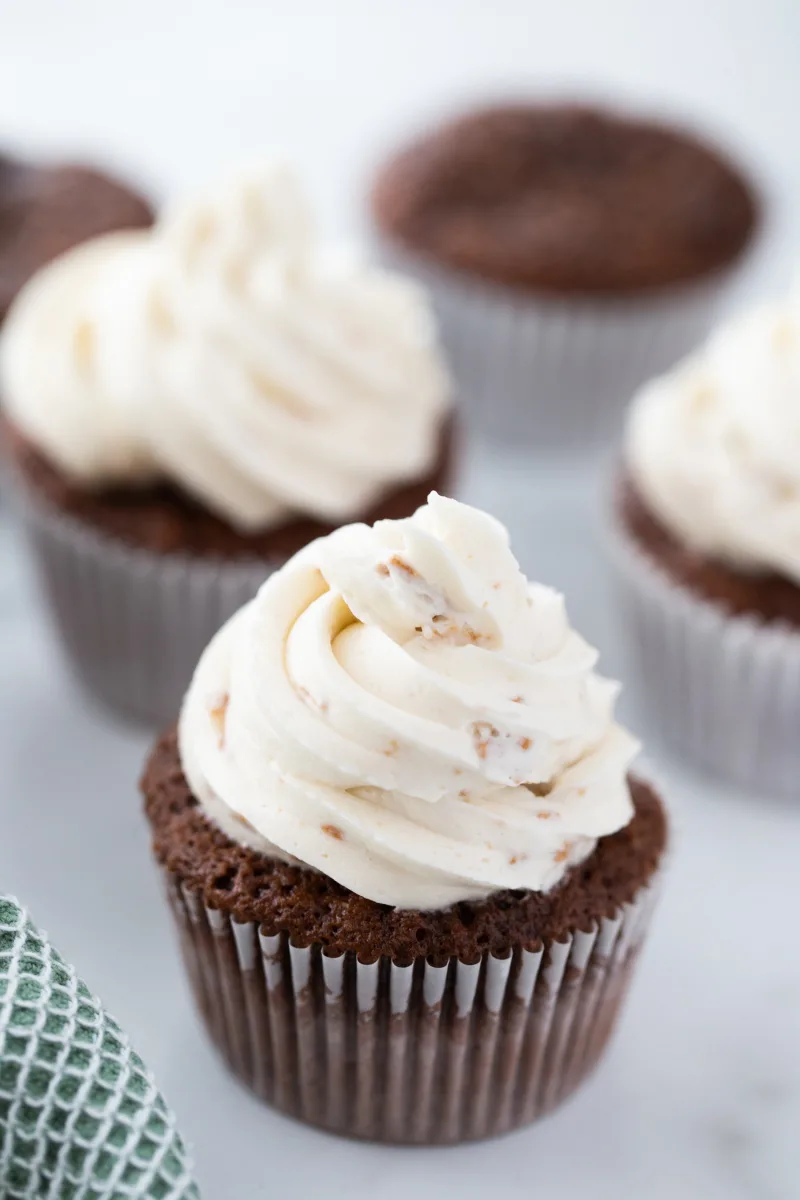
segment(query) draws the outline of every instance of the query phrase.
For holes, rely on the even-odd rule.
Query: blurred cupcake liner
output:
[[[259,562],[233,563],[153,553],[108,537],[76,519],[56,511],[29,495],[23,485],[11,484],[11,493],[33,548],[36,567],[70,666],[91,695],[121,715],[158,726],[174,721],[201,652],[224,621],[254,596],[275,565]]]
[[[488,441],[530,448],[577,450],[604,446],[619,433],[626,404],[640,384],[667,369],[702,341],[714,323],[721,299],[739,268],[734,267],[698,282],[655,293],[622,299],[560,298],[534,295],[459,274],[406,252],[394,242],[379,240],[379,255],[388,266],[417,278],[429,291],[438,317],[442,338],[456,382],[456,393],[470,429]]]
[[[749,616],[732,615],[673,582],[622,530],[612,530],[609,540],[633,675],[650,727],[678,752],[729,783],[753,792],[797,797],[800,783],[800,633],[785,626],[768,626]]]
[[[593,927],[536,951],[518,949],[505,958],[486,955],[476,963],[419,961],[403,966],[386,957],[363,963],[352,953],[328,958],[318,945],[294,946],[285,933],[256,923],[241,923],[204,904],[202,894],[165,871],[169,897],[196,1000],[210,1036],[236,1076],[266,1102],[286,1114],[338,1134],[384,1142],[435,1144],[486,1138],[523,1126],[557,1106],[585,1079],[600,1058],[616,1021],[657,895],[657,877],[653,877],[633,902]]]

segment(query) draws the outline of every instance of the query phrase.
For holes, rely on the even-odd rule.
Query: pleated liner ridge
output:
[[[284,932],[269,933],[255,923],[238,923],[205,905],[201,895],[167,872],[167,889],[198,1007],[213,1040],[234,1074],[260,1097],[281,1112],[338,1134],[385,1142],[435,1144],[486,1138],[523,1126],[557,1106],[587,1077],[603,1053],[621,1007],[658,890],[653,879],[635,901],[595,927],[536,951],[518,949],[503,959],[487,954],[476,963],[418,961],[402,966],[385,957],[363,964],[352,952],[330,958],[317,946],[293,946]]]
[[[735,267],[714,277],[634,299],[560,298],[534,295],[477,280],[414,256],[387,239],[378,239],[377,252],[386,265],[418,279],[428,289],[438,317],[442,337],[457,384],[457,394],[471,429],[490,442],[539,449],[585,450],[610,444],[620,433],[624,411],[634,391],[649,378],[661,373],[700,343],[713,325],[721,299],[736,273]]]
[[[782,624],[765,624],[752,615],[733,615],[675,582],[645,554],[631,536],[612,523],[606,531],[606,546],[626,630],[631,679],[653,731],[674,751],[738,788],[759,795],[771,794],[793,800],[797,798],[800,758],[800,632]]]
[[[12,493],[33,545],[36,564],[70,666],[90,694],[120,714],[157,727],[174,720],[201,652],[224,622],[253,596],[277,564],[256,561],[231,563],[154,553],[143,549],[129,547],[35,501],[19,486]]]

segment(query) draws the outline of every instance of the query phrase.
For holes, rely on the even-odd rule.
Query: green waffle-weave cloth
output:
[[[193,1181],[186,1147],[177,1131],[174,1115],[160,1094],[148,1069],[131,1047],[128,1038],[14,898],[0,895],[0,1198],[10,1200],[199,1200],[199,1191]]]

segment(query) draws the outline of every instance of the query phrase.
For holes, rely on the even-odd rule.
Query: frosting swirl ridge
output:
[[[593,851],[596,839],[625,826],[633,812],[625,774],[637,743],[612,720],[616,686],[593,673],[597,655],[569,626],[560,595],[525,580],[509,548],[506,530],[486,514],[432,493],[428,504],[407,520],[345,527],[307,547],[265,583],[256,599],[223,628],[203,655],[186,700],[180,723],[180,751],[188,783],[212,817],[235,839],[313,867],[372,900],[404,908],[438,908],[508,888],[548,889]]]
[[[671,532],[696,551],[745,571],[778,572],[800,584],[800,295],[787,302],[762,306],[719,330],[699,352],[671,372],[647,385],[634,400],[627,436],[626,460],[635,484],[655,514]]]

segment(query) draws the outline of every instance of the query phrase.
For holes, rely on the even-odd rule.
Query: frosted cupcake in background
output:
[[[627,772],[638,745],[612,717],[618,687],[594,673],[597,654],[569,626],[560,595],[523,577],[501,524],[479,511],[435,494],[411,519],[345,527],[309,545],[269,579],[253,600],[225,625],[202,655],[178,724],[156,744],[142,785],[157,858],[163,868],[197,1005],[212,1038],[235,1074],[273,1107],[336,1133],[391,1142],[438,1143],[488,1137],[528,1123],[560,1103],[597,1064],[614,1025],[648,924],[666,839],[665,812],[652,786]]]
[[[614,546],[628,631],[641,691],[655,727],[680,751],[727,780],[755,791],[797,795],[800,776],[800,327],[800,296],[770,305],[742,317],[714,335],[700,353],[642,390],[633,403],[625,441],[624,472],[617,495]]]
[[[123,182],[93,168],[75,163],[49,163],[32,161],[0,153],[0,319],[2,323],[15,296],[37,270],[75,245],[113,230],[143,228],[152,224],[153,212],[147,200]]]
[[[480,110],[439,126],[393,157],[378,174],[370,201],[383,258],[420,278],[430,288],[470,429],[492,442],[525,447],[587,449],[612,442],[621,425],[624,407],[636,387],[699,344],[711,326],[717,306],[758,229],[761,205],[748,179],[717,150],[685,131],[610,110],[586,106],[529,102]]]
[[[49,599],[71,660],[91,691],[119,710],[156,721],[173,716],[202,648],[222,622],[254,594],[268,573],[307,542],[348,520],[407,516],[449,476],[452,433],[448,415],[449,388],[428,306],[418,286],[333,252],[316,238],[301,191],[285,170],[266,168],[245,172],[165,215],[151,232],[121,234],[95,240],[59,259],[30,282],[11,309],[3,336],[2,382],[7,458]]]

